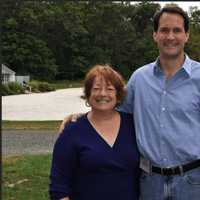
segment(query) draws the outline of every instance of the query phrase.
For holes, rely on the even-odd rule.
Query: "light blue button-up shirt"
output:
[[[200,159],[200,63],[193,60],[191,60],[186,54],[184,64],[180,69],[173,77],[168,80],[166,80],[163,72],[159,66],[159,57],[155,62],[145,65],[134,72],[127,85],[127,89],[128,93],[123,103],[119,109],[126,112],[134,114],[136,133],[138,146],[142,155],[147,159],[151,161],[153,165],[161,167],[170,167],[190,162],[197,159]]]

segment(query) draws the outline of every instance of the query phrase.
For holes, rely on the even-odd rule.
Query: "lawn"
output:
[[[2,121],[2,130],[7,130],[11,129],[18,130],[58,130],[59,127],[61,123],[61,121],[8,121],[4,120],[6,121]]]
[[[59,89],[72,88],[84,87],[83,86],[83,80],[78,80],[74,81],[70,80],[65,80],[61,81],[62,80],[58,81],[55,81],[50,83],[50,85],[51,85],[57,89],[55,90]]]
[[[51,162],[51,155],[26,155],[24,156],[19,156],[3,158],[2,161],[3,165],[2,170],[3,171],[2,176],[3,183],[2,186],[2,199],[9,200],[48,200],[49,198],[48,194],[49,178],[49,174]]]

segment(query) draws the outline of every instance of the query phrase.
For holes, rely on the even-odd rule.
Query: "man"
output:
[[[155,62],[145,65],[134,72],[127,85],[127,96],[119,109],[124,112],[133,113],[137,139],[137,143],[141,154],[141,165],[142,173],[140,182],[141,192],[141,200],[200,200],[200,63],[190,59],[184,52],[184,46],[189,37],[189,19],[186,13],[180,8],[174,5],[168,5],[155,14],[154,19],[154,30],[153,37],[159,49],[159,56]]]
[[[135,123],[137,138],[137,143],[142,156],[141,161],[141,166],[142,172],[140,185],[141,189],[141,199],[144,200],[199,200],[200,198],[200,63],[192,60],[184,53],[184,46],[189,37],[189,19],[186,13],[179,7],[173,5],[169,5],[165,7],[154,16],[154,28],[153,39],[157,44],[159,51],[159,56],[155,62],[146,65],[134,72],[127,85],[128,94],[120,110],[134,114]]]

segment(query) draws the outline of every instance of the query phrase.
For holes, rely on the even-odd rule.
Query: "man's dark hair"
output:
[[[185,32],[188,32],[189,30],[189,18],[187,13],[181,8],[178,5],[174,4],[168,4],[160,10],[156,12],[153,18],[154,31],[157,32],[159,26],[159,22],[160,18],[161,17],[163,13],[169,13],[178,14],[182,16],[184,20],[184,28]]]

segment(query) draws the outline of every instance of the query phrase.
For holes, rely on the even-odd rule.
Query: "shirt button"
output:
[[[167,161],[167,159],[165,158],[163,158],[163,161]]]
[[[166,93],[166,91],[163,91],[164,96]]]
[[[162,107],[162,111],[165,111],[165,107]]]
[[[163,128],[165,126],[162,124],[160,124],[160,127]]]

